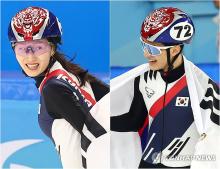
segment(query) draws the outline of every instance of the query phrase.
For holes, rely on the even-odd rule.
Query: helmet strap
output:
[[[168,71],[169,73],[172,69],[173,70],[174,65],[173,65],[176,60],[181,53],[182,53],[183,49],[183,45],[180,45],[180,49],[181,48],[179,52],[173,57],[172,61],[171,62],[170,48],[166,49],[167,53],[167,57]]]

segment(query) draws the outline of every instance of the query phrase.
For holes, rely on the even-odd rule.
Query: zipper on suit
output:
[[[162,161],[162,153],[163,149],[164,135],[164,122],[165,124],[164,119],[165,113],[165,109],[166,95],[168,83],[166,78],[165,80],[165,88],[163,101],[163,105],[162,118],[162,137],[161,141],[162,139],[161,143],[161,147],[160,160],[160,164]]]

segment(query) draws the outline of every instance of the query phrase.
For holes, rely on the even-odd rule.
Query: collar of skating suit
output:
[[[185,71],[184,68],[184,64],[183,62],[180,66],[168,72],[166,72],[160,71],[162,77],[164,81],[168,82],[166,83],[171,83],[177,80],[184,75]]]
[[[93,99],[93,98],[90,93],[89,93],[80,86],[71,76],[62,66],[57,60],[51,68],[49,72],[50,73],[47,73],[41,82],[38,88],[40,93],[41,93],[44,86],[46,82],[50,79],[54,77],[59,80],[62,80],[69,84],[77,90],[78,90],[81,95],[88,101],[93,105],[96,103],[95,99]]]

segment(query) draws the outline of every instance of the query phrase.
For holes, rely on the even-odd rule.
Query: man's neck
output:
[[[183,61],[183,57],[182,54],[179,54],[179,55],[173,64],[173,69],[174,69],[178,68],[181,64],[182,66]],[[168,65],[162,70],[165,72],[169,71],[168,70]]]
[[[164,81],[168,82],[166,83],[171,83],[177,80],[183,76],[185,72],[184,68],[184,64],[182,61],[182,63],[170,71],[169,72],[165,72],[161,71],[161,75]]]

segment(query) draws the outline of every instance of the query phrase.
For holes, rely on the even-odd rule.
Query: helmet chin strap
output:
[[[172,60],[171,61],[170,48],[166,49],[167,53],[167,57],[168,71],[169,73],[172,69],[173,71],[174,66],[175,65],[173,65],[176,60],[181,53],[182,53],[183,49],[183,45],[180,45],[181,48],[179,52],[174,56]]]

